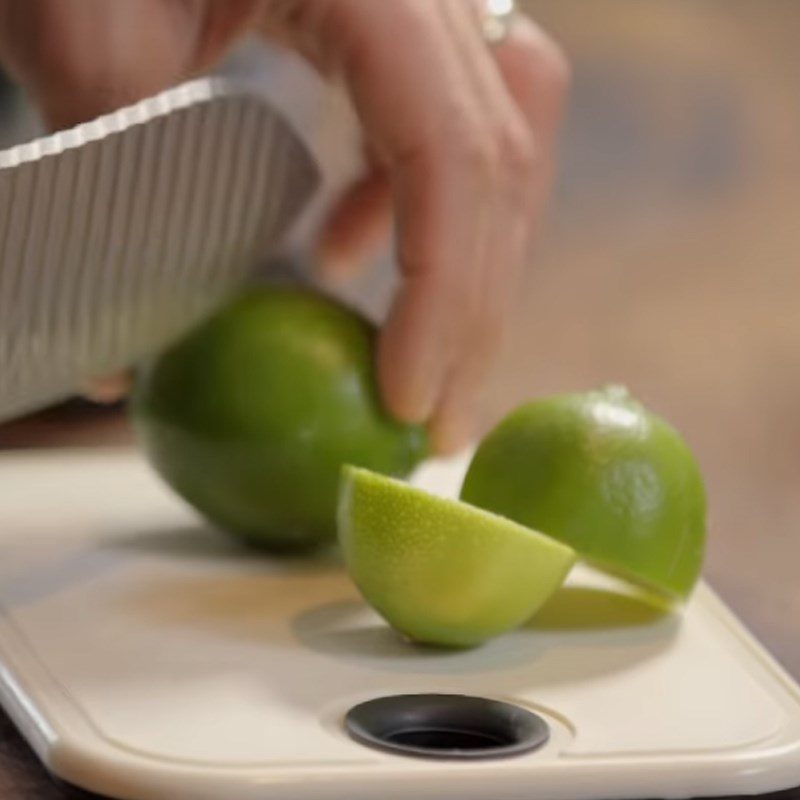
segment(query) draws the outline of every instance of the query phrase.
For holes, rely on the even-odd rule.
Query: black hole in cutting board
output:
[[[549,739],[548,724],[535,713],[509,703],[483,698],[452,694],[410,694],[381,697],[359,704],[347,712],[344,725],[354,740],[367,746],[409,756],[446,759],[502,758],[529,752],[543,746]]]
[[[383,737],[388,743],[423,748],[431,750],[445,750],[450,749],[473,750],[507,746],[514,743],[513,739],[505,739],[478,731],[465,730],[429,729],[411,729],[394,732]]]

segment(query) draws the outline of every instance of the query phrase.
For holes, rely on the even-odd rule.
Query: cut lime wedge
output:
[[[339,538],[350,574],[366,600],[399,632],[418,642],[450,646],[473,646],[516,627],[528,620],[562,585],[577,556],[571,548],[524,526],[464,503],[431,495],[406,483],[360,468],[346,466],[343,470],[338,511]]]

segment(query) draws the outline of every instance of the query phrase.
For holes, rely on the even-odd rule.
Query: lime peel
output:
[[[641,588],[659,605],[673,605],[688,598],[701,575],[706,539],[706,498],[701,472],[688,446],[677,431],[619,387],[607,387],[602,390],[544,398],[517,408],[485,437],[474,454],[461,491],[461,499],[541,531],[573,547],[582,559]]]

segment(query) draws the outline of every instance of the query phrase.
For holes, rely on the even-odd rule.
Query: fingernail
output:
[[[417,354],[413,363],[408,363],[409,354],[399,351],[382,337],[378,356],[380,389],[387,408],[394,417],[407,423],[420,424],[428,422],[432,416],[440,396],[441,386],[441,372],[438,351],[430,347]]]
[[[417,391],[410,391],[405,387],[401,394],[396,391],[384,390],[383,394],[386,399],[386,404],[392,415],[402,422],[413,424],[422,424],[427,422],[432,415],[435,404],[435,395],[426,388],[421,388]]]

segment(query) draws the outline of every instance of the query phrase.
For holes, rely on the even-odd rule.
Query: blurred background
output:
[[[711,512],[710,581],[796,675],[800,675],[800,228],[800,53],[800,3],[788,0],[523,0],[522,6],[561,41],[574,66],[573,96],[562,147],[560,178],[547,230],[521,292],[510,344],[498,366],[489,419],[533,395],[594,387],[609,382],[626,383],[639,398],[671,420],[688,437],[707,475]],[[79,402],[0,429],[0,447],[125,441],[128,436],[119,409],[101,410]],[[22,100],[7,92],[1,144],[19,141],[37,124]],[[386,269],[354,291],[371,292],[386,288]]]
[[[561,177],[549,228],[534,269],[529,271],[511,346],[500,371],[501,391],[494,396],[499,406],[536,394],[620,381],[680,428],[699,456],[709,488],[711,538],[708,574],[710,581],[794,672],[800,673],[800,203],[800,52],[794,40],[800,21],[800,5],[789,0],[654,0],[644,3],[633,0],[525,2],[528,11],[559,38],[574,63],[573,99],[562,150]]]

